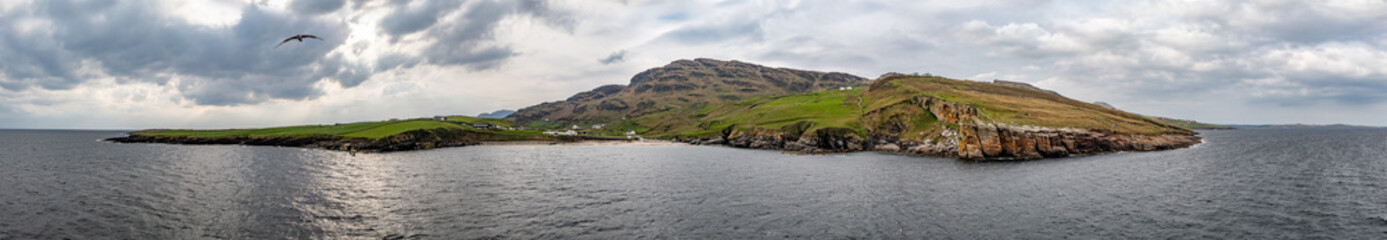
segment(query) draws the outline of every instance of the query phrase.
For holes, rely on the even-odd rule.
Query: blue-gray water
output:
[[[1241,130],[1204,132],[1207,142],[1190,149],[1021,162],[987,163],[872,153],[801,156],[768,151],[686,146],[485,146],[351,156],[344,153],[293,148],[102,143],[96,139],[122,135],[118,132],[56,131],[0,131],[0,239],[161,239],[404,238],[437,239],[502,238],[576,238],[599,239],[658,238],[715,239],[740,238],[1041,238],[1191,238],[1292,239],[1314,238],[1387,239],[1387,130]]]

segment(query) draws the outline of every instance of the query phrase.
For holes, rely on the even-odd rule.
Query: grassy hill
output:
[[[506,118],[528,126],[543,127],[553,125],[607,123],[636,118],[649,114],[668,111],[675,111],[698,104],[740,101],[759,97],[814,92],[850,86],[864,86],[868,83],[867,79],[842,73],[829,73],[770,67],[734,61],[723,61],[710,59],[677,60],[665,66],[650,69],[634,76],[628,85],[607,85],[585,92],[578,93],[563,101],[549,102],[521,109]]]
[[[725,130],[759,134],[780,134],[801,135],[828,128],[842,128],[863,137],[874,133],[899,135],[905,139],[922,139],[956,125],[944,122],[919,103],[911,102],[925,97],[972,106],[978,110],[978,120],[988,123],[1055,128],[1091,129],[1111,132],[1153,135],[1160,134],[1189,134],[1189,130],[1146,117],[1075,100],[1046,92],[992,83],[956,80],[930,76],[894,76],[878,80],[869,87],[850,90],[834,90],[774,97],[757,97],[743,101],[699,104],[686,108],[650,114],[633,121],[649,128],[646,135],[668,137],[710,137],[723,135]]]
[[[927,95],[945,100],[970,104],[979,110],[982,118],[987,122],[1056,128],[1072,128],[1102,130],[1120,133],[1149,134],[1189,134],[1189,130],[1147,117],[1076,100],[1045,92],[991,83],[955,80],[939,77],[923,77],[899,76],[880,80],[872,86],[872,92],[868,94],[868,98],[874,100],[873,105],[889,104],[891,99],[898,99],[914,95]]]

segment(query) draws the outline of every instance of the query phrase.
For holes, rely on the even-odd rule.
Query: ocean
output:
[[[1322,238],[1387,239],[1387,130],[1302,130],[1206,130],[1204,143],[1188,149],[1010,162],[976,162],[953,159],[876,153],[808,155],[708,146],[584,146],[544,145],[479,146],[352,156],[344,152],[294,148],[209,145],[123,144],[102,142],[98,139],[124,135],[114,131],[0,130],[0,239],[510,239],[656,239],[833,238],[918,239],[1195,238],[1288,239]]]

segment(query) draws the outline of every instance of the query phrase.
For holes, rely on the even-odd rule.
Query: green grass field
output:
[[[858,117],[861,113],[858,100],[862,90],[832,90],[779,97],[760,97],[733,103],[703,104],[677,111],[668,111],[636,118],[635,122],[645,126],[653,126],[647,133],[653,136],[682,137],[706,137],[718,135],[724,129],[735,126],[738,130],[751,131],[758,129],[781,129],[795,124],[796,131],[811,132],[815,130],[832,127],[861,129]]]

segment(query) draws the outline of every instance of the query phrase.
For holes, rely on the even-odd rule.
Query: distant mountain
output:
[[[1157,120],[1174,125],[1190,129],[1209,130],[1220,130],[1235,129],[1235,127],[1213,124],[1199,122],[1191,120],[1168,118],[1165,117],[1149,116]]]
[[[1095,101],[1091,103],[1093,104],[1110,109],[1117,109],[1116,107],[1111,105],[1108,103],[1101,101]]]
[[[1155,116],[1150,116],[1146,116],[1168,124],[1190,129],[1203,130],[1221,130],[1234,129],[1236,128],[1221,125],[1198,122],[1193,120],[1179,119]],[[1119,109],[1105,102],[1100,101],[1096,101],[1091,103],[1109,109]]]
[[[1021,88],[1031,90],[1043,92],[1058,96],[1062,96],[1058,92],[1037,87],[1034,86],[1028,83],[1011,81],[996,79],[994,79],[992,83],[1005,86]],[[1106,106],[1111,107],[1112,106]]]
[[[494,112],[488,113],[482,113],[477,115],[478,118],[493,119],[501,119],[511,115],[517,111],[514,110],[504,109],[502,110],[498,110]]]
[[[527,124],[538,121],[545,122],[580,123],[606,123],[639,117],[647,114],[702,104],[742,100],[757,97],[804,93],[849,87],[860,87],[869,84],[868,79],[844,73],[807,71],[785,68],[777,68],[735,61],[728,61],[701,58],[693,60],[678,60],[661,67],[653,68],[640,73],[631,78],[629,85],[604,85],[587,92],[580,92],[563,101],[549,102],[521,109],[506,118],[520,124]]]

